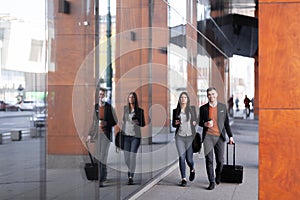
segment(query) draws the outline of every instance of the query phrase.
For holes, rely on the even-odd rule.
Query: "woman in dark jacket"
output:
[[[128,105],[124,106],[124,111],[122,123],[122,129],[124,132],[124,149],[123,147],[124,153],[125,161],[128,168],[128,184],[131,185],[133,184],[133,179],[136,166],[136,156],[141,140],[141,127],[144,127],[145,125],[144,111],[143,109],[139,107],[138,100],[137,96],[135,92],[130,92],[128,96]]]
[[[190,169],[190,173],[189,180],[193,181],[195,177],[195,171],[194,167],[193,154],[192,143],[196,133],[195,127],[197,123],[196,122],[196,114],[195,107],[190,105],[190,100],[188,95],[186,92],[182,92],[179,97],[177,108],[173,110],[173,115],[172,126],[176,128],[175,140],[178,153],[179,157],[179,164],[181,176],[182,180],[181,179],[180,185],[184,187],[187,183],[186,178],[186,161]]]

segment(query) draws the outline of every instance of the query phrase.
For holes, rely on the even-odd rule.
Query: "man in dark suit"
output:
[[[218,184],[220,183],[220,175],[223,167],[224,157],[224,152],[226,137],[225,130],[228,136],[230,144],[234,143],[233,137],[229,123],[229,120],[226,105],[217,101],[218,93],[214,87],[207,88],[207,96],[209,103],[205,104],[200,107],[199,116],[199,126],[203,127],[202,137],[206,164],[206,168],[209,182],[208,190],[211,190],[215,188],[215,183]],[[215,152],[216,164],[215,174],[214,175],[213,160],[214,154]]]
[[[109,147],[112,140],[112,127],[116,125],[118,121],[117,120],[113,107],[107,102],[105,102],[106,90],[105,88],[99,88],[99,102],[95,104],[95,110],[93,114],[93,123],[86,141],[90,142],[93,137],[96,141],[95,148],[95,156],[98,160],[99,176],[99,187],[103,187],[103,183],[107,178],[107,169],[106,165],[107,161]]]

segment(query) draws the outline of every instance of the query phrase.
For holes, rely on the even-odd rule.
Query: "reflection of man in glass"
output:
[[[200,107],[199,118],[199,126],[203,127],[203,142],[204,150],[206,165],[206,169],[209,181],[209,185],[206,189],[210,190],[214,189],[215,185],[220,183],[220,175],[223,167],[224,157],[224,151],[226,138],[225,131],[229,138],[230,144],[234,143],[233,137],[229,123],[228,113],[227,112],[226,105],[217,101],[217,97],[218,95],[216,89],[212,87],[207,89],[207,97],[209,102]],[[215,153],[216,164],[215,175],[213,167],[213,153]]]
[[[117,124],[117,119],[114,111],[112,107],[109,103],[105,102],[106,89],[100,87],[99,92],[99,102],[95,104],[95,110],[93,118],[93,123],[91,129],[87,138],[87,142],[90,142],[93,137],[96,141],[95,150],[95,156],[98,160],[99,174],[99,187],[103,187],[103,183],[107,178],[107,168],[106,166],[109,147],[112,140],[112,127]]]

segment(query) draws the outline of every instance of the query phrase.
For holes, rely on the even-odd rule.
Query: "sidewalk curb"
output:
[[[129,196],[128,200],[134,200],[138,198],[144,193],[148,191],[150,189],[160,181],[170,174],[173,171],[178,167],[177,162],[179,161],[175,160],[172,164],[169,165],[168,169],[164,170],[153,178],[148,182],[140,189],[131,196]]]
[[[30,117],[34,114],[22,113],[16,113],[4,114],[0,113],[0,118],[9,118],[24,117]]]

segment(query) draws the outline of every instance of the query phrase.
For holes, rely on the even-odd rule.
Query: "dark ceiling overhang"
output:
[[[253,57],[257,54],[258,46],[258,22],[257,18],[236,14],[230,14],[220,17],[212,18],[201,21],[198,21],[197,28],[201,32],[214,44],[225,53],[228,57],[232,57],[234,54],[249,57]]]

